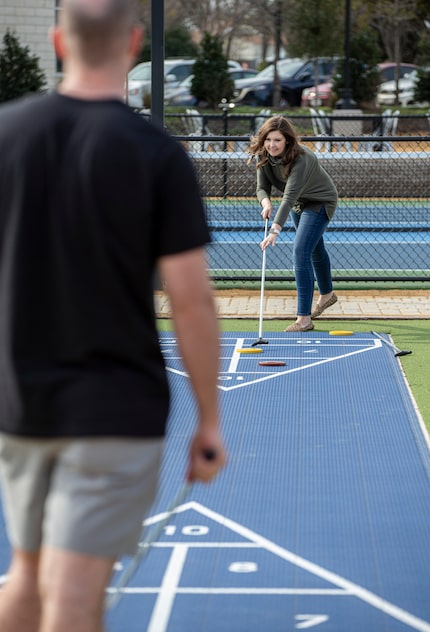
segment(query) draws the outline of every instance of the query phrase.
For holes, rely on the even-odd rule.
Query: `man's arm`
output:
[[[175,329],[184,366],[189,375],[198,410],[198,423],[191,443],[188,476],[189,480],[208,481],[215,476],[225,463],[226,458],[219,426],[219,411],[217,386],[219,367],[219,331],[213,294],[206,268],[205,252],[202,247],[161,258],[159,264],[161,276],[170,301]],[[209,452],[213,458],[207,458]]]

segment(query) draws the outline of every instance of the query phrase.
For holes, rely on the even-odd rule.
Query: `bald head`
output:
[[[105,64],[121,54],[132,29],[138,22],[137,4],[136,0],[60,0],[60,25],[64,33],[69,54],[77,57],[88,66],[95,67]]]

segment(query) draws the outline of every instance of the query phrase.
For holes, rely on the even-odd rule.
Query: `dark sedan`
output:
[[[314,60],[292,60],[288,59],[279,61],[277,67],[281,87],[280,102],[280,107],[295,106],[300,106],[302,93],[304,89],[316,84]],[[233,102],[255,106],[273,106],[274,78],[274,65],[272,64],[253,78],[236,81]],[[332,75],[337,63],[335,59],[329,58],[318,58],[318,84],[327,81]]]

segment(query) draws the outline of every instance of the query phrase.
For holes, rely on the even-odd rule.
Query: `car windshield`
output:
[[[280,60],[277,65],[278,71],[280,78],[289,77],[295,74],[303,65],[303,61],[284,61]],[[268,66],[255,76],[260,79],[273,79],[274,75],[274,65],[272,64]]]
[[[418,78],[417,70],[413,70],[399,79],[399,86],[407,86],[411,83],[415,83]],[[396,87],[396,83],[394,79],[390,81],[384,82],[384,87],[388,87],[395,92]]]
[[[151,71],[152,67],[151,63],[145,62],[136,66],[129,72],[128,77],[129,80],[140,81],[151,81]],[[164,63],[164,74],[165,76],[170,73],[176,68],[178,67],[178,62],[169,61]],[[179,68],[184,65],[179,63]],[[185,73],[186,72],[182,72],[182,78]]]
[[[384,82],[395,80],[396,66],[397,65],[393,64],[391,65],[383,66],[379,66],[382,77]],[[399,77],[402,78],[410,75],[414,71],[414,67],[411,65],[404,65],[400,64],[399,71]]]
[[[178,62],[165,62],[164,65],[164,70],[165,74],[169,74],[170,71],[175,68],[178,64]]]
[[[134,68],[130,71],[128,76],[130,80],[143,81],[147,81],[151,80],[151,64],[147,65],[139,65]]]
[[[180,86],[186,88],[190,88],[191,86],[194,75],[189,75],[188,77],[183,80],[180,84]]]

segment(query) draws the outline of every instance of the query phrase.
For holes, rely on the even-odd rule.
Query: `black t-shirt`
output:
[[[33,437],[72,436],[161,436],[165,430],[169,400],[167,379],[156,330],[153,297],[154,266],[159,257],[203,246],[210,240],[194,170],[183,148],[171,137],[145,121],[119,101],[83,101],[54,93],[10,103],[0,110],[0,431]]]

